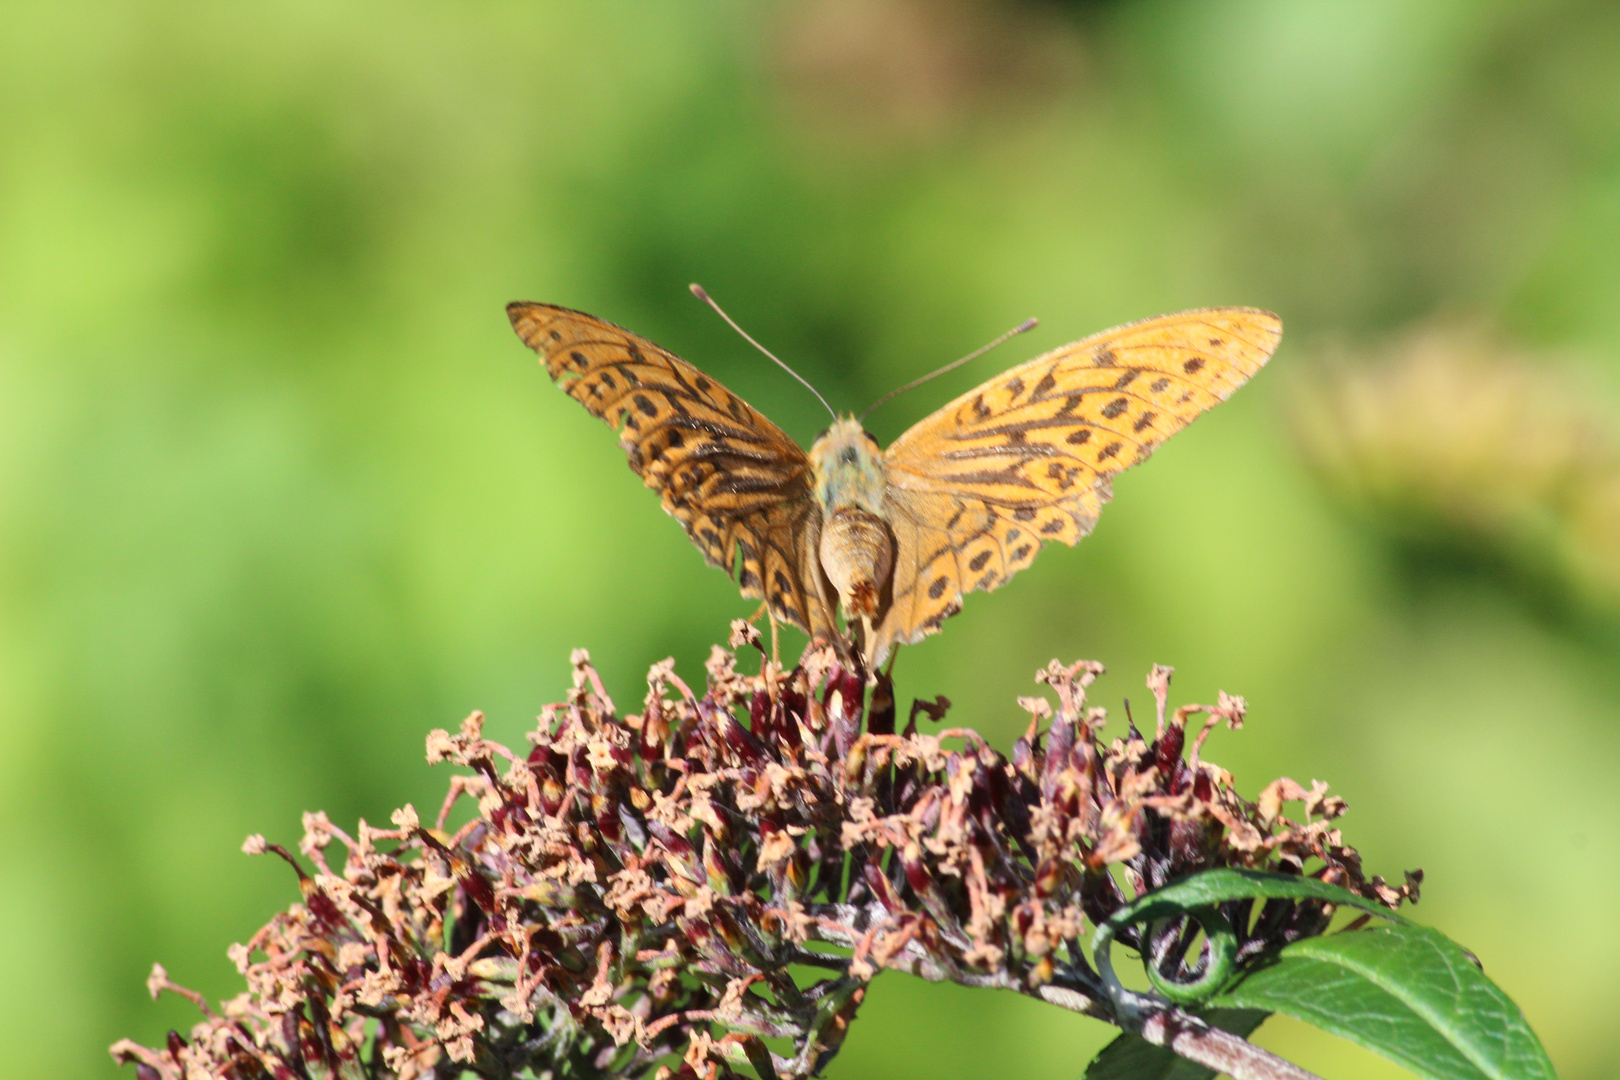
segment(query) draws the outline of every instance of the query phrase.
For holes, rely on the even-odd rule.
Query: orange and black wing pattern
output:
[[[516,302],[506,309],[520,339],[540,354],[555,383],[618,432],[632,469],[661,496],[663,508],[679,521],[709,562],[735,574],[743,596],[765,598],[776,617],[799,627],[818,639],[833,640],[837,633],[817,557],[821,513],[813,492],[812,466],[805,452],[772,422],[701,371],[649,341],[588,314],[548,304]]]
[[[1146,459],[1159,444],[1234,391],[1263,366],[1280,341],[1281,321],[1268,311],[1228,307],[1188,311],[1129,324],[1059,348],[1001,374],[954,401],[905,432],[886,452],[887,510],[897,547],[891,601],[867,648],[873,663],[881,662],[894,644],[918,641],[959,609],[965,592],[994,589],[1032,562],[1042,545],[1053,540],[1073,545],[1090,532],[1112,492],[1112,476]]]

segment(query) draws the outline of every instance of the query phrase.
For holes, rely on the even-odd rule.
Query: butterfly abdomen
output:
[[[887,597],[892,575],[894,545],[890,530],[883,520],[859,507],[847,506],[836,511],[823,523],[818,553],[822,568],[838,593],[846,618],[878,618],[887,605]]]

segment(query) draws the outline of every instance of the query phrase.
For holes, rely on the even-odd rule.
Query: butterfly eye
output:
[[[830,428],[825,428],[820,431],[812,442],[812,445],[818,443],[830,433]]]
[[[874,436],[863,430],[862,433],[873,451],[875,452],[881,449],[880,445]]]

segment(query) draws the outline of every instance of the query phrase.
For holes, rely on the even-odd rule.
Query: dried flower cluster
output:
[[[464,765],[431,828],[406,806],[385,831],[362,824],[351,838],[320,814],[308,815],[301,849],[314,871],[298,870],[304,898],[231,953],[249,987],[218,1014],[156,969],[151,987],[187,992],[206,1018],[159,1050],[124,1041],[112,1050],[143,1079],[514,1076],[725,1076],[744,1068],[770,1079],[813,1076],[839,1048],[872,976],[881,969],[1019,991],[1117,1023],[1083,948],[1083,934],[1138,893],[1213,866],[1310,873],[1392,906],[1412,892],[1367,879],[1331,822],[1344,807],[1321,786],[1276,780],[1251,804],[1236,795],[1230,775],[1200,757],[1216,724],[1240,725],[1242,698],[1167,711],[1170,668],[1156,668],[1148,680],[1158,706],[1155,734],[1099,740],[1105,713],[1084,703],[1099,664],[1051,665],[1037,676],[1055,697],[1024,698],[1031,725],[1006,758],[969,728],[919,733],[918,717],[941,720],[948,702],[914,703],[902,732],[888,680],[845,670],[823,649],[788,671],[762,657],[757,675],[738,672],[736,653],[715,647],[701,697],[666,662],[653,667],[642,712],[621,717],[583,651],[574,656],[574,687],[566,703],[545,709],[526,758],[481,737],[481,715],[429,737],[429,759]],[[1319,902],[1268,902],[1260,912],[1224,908],[1248,957],[1324,930],[1330,915]],[[1187,926],[1171,922],[1145,942],[1123,933],[1172,979],[1197,974]],[[464,795],[477,800],[477,816],[452,832],[447,823]],[[273,851],[299,867],[291,853],[253,837],[248,851]],[[758,644],[752,628],[738,624],[731,645]],[[1188,747],[1188,718],[1210,716]],[[1299,823],[1281,815],[1288,802],[1304,804]],[[334,840],[346,849],[341,868],[331,866]]]

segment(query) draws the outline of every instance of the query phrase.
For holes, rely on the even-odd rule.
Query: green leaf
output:
[[[1167,1048],[1150,1043],[1136,1035],[1127,1033],[1115,1039],[1096,1056],[1088,1067],[1083,1080],[1212,1080],[1218,1074],[1213,1069],[1180,1057]],[[1268,1014],[1263,1011],[1244,1009],[1209,1009],[1195,1011],[1211,1025],[1245,1038],[1261,1025]]]
[[[1116,976],[1110,958],[1112,942],[1118,931],[1133,924],[1147,923],[1191,913],[1196,916],[1215,914],[1217,904],[1237,899],[1314,899],[1368,911],[1400,924],[1407,922],[1380,904],[1315,879],[1229,868],[1215,868],[1155,890],[1122,908],[1095,929],[1091,944],[1094,963],[1117,1010],[1123,1014],[1138,1011],[1151,1001],[1125,989]],[[1163,997],[1184,1005],[1204,1000],[1226,984],[1232,973],[1236,939],[1224,920],[1200,918],[1210,945],[1208,970],[1197,984],[1173,988],[1161,981],[1150,968],[1150,980]]]
[[[1229,868],[1214,868],[1154,890],[1116,912],[1107,922],[1115,928],[1179,915],[1232,900],[1247,899],[1314,899],[1368,911],[1400,924],[1408,921],[1380,903],[1361,897],[1342,888],[1310,878]]]
[[[1120,1011],[1137,1011],[1152,1002],[1119,986],[1107,957],[1112,938],[1123,927],[1210,909],[1235,899],[1316,899],[1377,914],[1395,925],[1307,939],[1284,948],[1273,962],[1246,975],[1210,1002],[1224,1006],[1285,1013],[1355,1042],[1433,1080],[1556,1080],[1550,1061],[1516,1005],[1481,972],[1468,953],[1436,931],[1414,925],[1372,901],[1312,879],[1218,868],[1144,895],[1099,926],[1093,938],[1093,956]],[[1120,1060],[1144,1070],[1173,1068],[1158,1056],[1144,1057],[1149,1044],[1116,1039],[1093,1066]],[[1143,1071],[1139,1075],[1181,1077],[1183,1073]],[[1100,1077],[1133,1075],[1125,1071],[1096,1073]]]
[[[1337,1034],[1433,1080],[1557,1080],[1549,1059],[1516,1005],[1479,970],[1468,953],[1437,931],[1407,923],[1306,939],[1283,948],[1276,962],[1247,974],[1216,1000],[1220,1005],[1280,1012]]]

